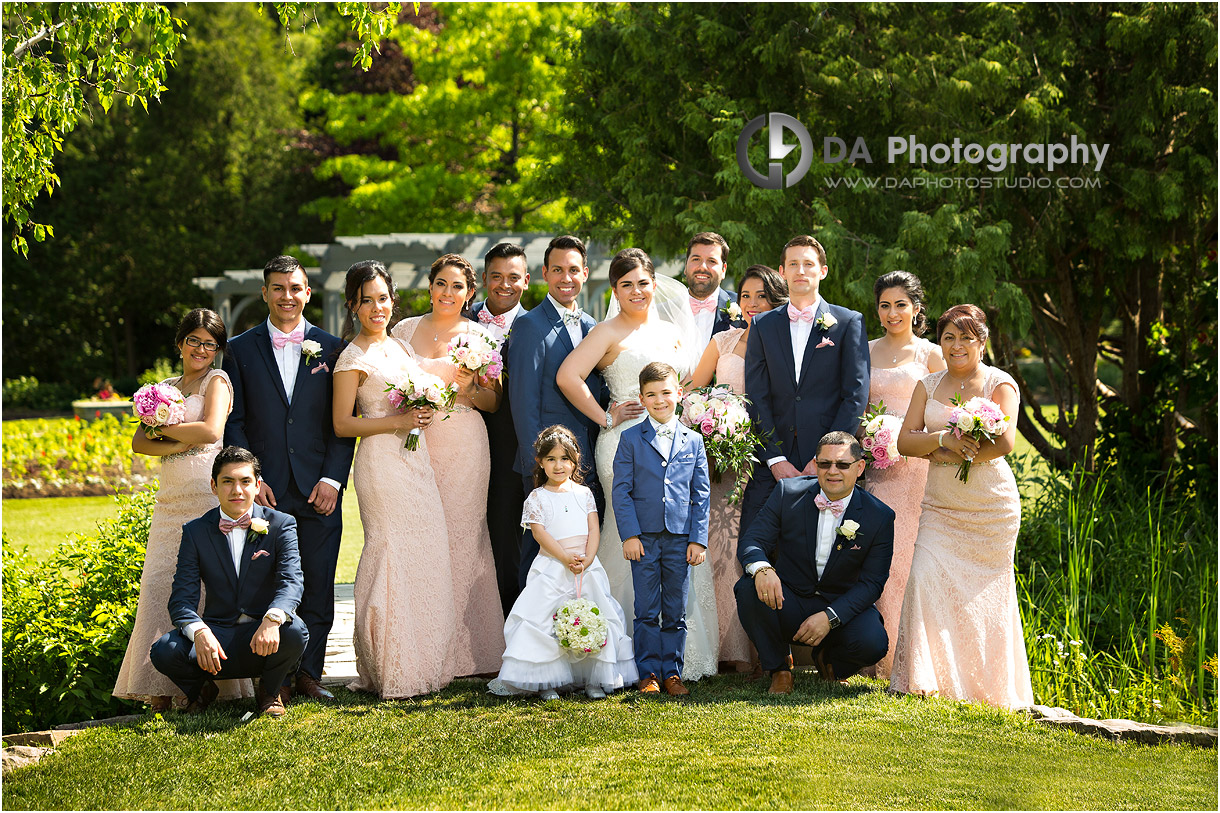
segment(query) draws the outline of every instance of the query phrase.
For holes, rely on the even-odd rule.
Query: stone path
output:
[[[322,683],[328,685],[344,685],[357,677],[353,642],[355,613],[353,584],[336,584],[335,589],[335,619],[328,641]]]

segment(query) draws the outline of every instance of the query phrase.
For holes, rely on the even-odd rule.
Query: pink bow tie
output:
[[[503,314],[494,315],[490,313],[488,309],[484,307],[479,313],[477,318],[480,323],[485,325],[490,324],[494,324],[499,327],[506,327],[506,321]]]
[[[833,512],[835,516],[841,516],[846,509],[845,499],[833,500],[827,499],[824,494],[818,494],[815,498],[815,506],[820,510],[829,510]]]
[[[239,527],[245,529],[249,529],[251,522],[251,515],[247,513],[237,520],[230,520],[222,515],[219,521],[219,528],[222,534],[228,535],[234,528]]]
[[[298,329],[290,334],[277,334],[272,337],[272,341],[275,348],[280,349],[289,344],[295,344],[300,345],[303,341],[303,329]]]
[[[689,297],[690,308],[693,314],[697,315],[702,312],[714,312],[716,309],[717,299],[716,297],[706,300],[700,300],[693,297]]]
[[[790,304],[787,307],[788,317],[791,322],[803,321],[809,323],[813,322],[815,317],[815,307],[810,307],[802,310],[797,308]]]

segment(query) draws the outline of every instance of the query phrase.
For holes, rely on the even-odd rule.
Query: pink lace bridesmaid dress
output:
[[[876,677],[889,678],[898,629],[905,588],[912,558],[928,471],[928,461],[920,458],[908,458],[887,469],[868,468],[865,484],[866,489],[895,511],[894,547],[890,573],[883,592],[876,605],[881,614],[889,640],[889,649],[885,658],[876,665]],[[927,340],[917,339],[915,360],[887,369],[871,368],[869,400],[870,407],[883,400],[889,414],[904,418],[915,388],[929,372],[927,360],[936,346]]]
[[[442,420],[435,420],[423,433],[428,438],[428,449],[447,524],[457,631],[454,673],[459,676],[498,672],[505,647],[503,610],[500,602],[486,512],[486,495],[490,472],[490,448],[485,424],[467,397],[458,397],[455,410]],[[457,368],[448,358],[426,358],[418,355],[409,344],[422,316],[400,321],[392,330],[424,370],[451,384],[456,380]]]
[[[733,475],[727,474],[718,482],[713,482],[711,488],[711,505],[709,518],[708,563],[712,569],[719,630],[719,661],[750,662],[753,656],[752,647],[738,617],[734,586],[743,574],[737,555],[737,540],[740,517],[740,505],[730,505],[728,498],[734,484]],[[740,328],[731,328],[711,336],[719,352],[715,373],[715,383],[730,386],[736,394],[745,394],[744,358],[733,353],[746,330]]]
[[[201,444],[179,453],[162,457],[158,491],[149,533],[134,627],[112,694],[120,698],[145,701],[155,696],[173,696],[181,703],[186,701],[177,686],[153,667],[150,660],[150,647],[172,627],[168,606],[184,524],[197,518],[220,504],[210,488],[212,464],[223,443],[219,440],[211,444]],[[253,696],[252,681],[244,680],[217,681],[221,700]],[[203,418],[205,399],[202,394],[192,394],[186,398],[184,422],[196,422]],[[226,373],[218,369],[208,372],[198,388],[201,393],[217,380],[229,389],[230,410],[232,401],[232,388]],[[181,378],[176,377],[162,382],[177,386]]]
[[[404,449],[407,432],[362,437],[355,453],[353,476],[365,538],[354,587],[356,613],[354,641],[358,677],[348,688],[380,694],[384,698],[406,698],[441,689],[452,680],[456,634],[449,557],[443,554],[448,532],[424,437],[415,452]],[[403,344],[391,338],[365,351],[350,343],[335,364],[335,372],[354,370],[367,374],[356,393],[362,417],[384,417],[395,412],[386,398],[386,385],[418,367]]]
[[[891,672],[891,688],[901,692],[927,694],[1006,707],[1024,707],[1034,702],[1015,584],[1014,555],[1021,514],[1020,498],[1012,471],[1004,458],[974,463],[965,484],[957,478],[957,465],[931,465],[929,472]],[[924,415],[927,431],[944,429],[952,407],[932,397],[945,372],[941,370],[922,379],[928,396]],[[1007,372],[985,367],[984,398],[1002,383],[1017,388]]]

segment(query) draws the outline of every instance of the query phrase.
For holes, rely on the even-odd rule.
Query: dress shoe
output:
[[[665,691],[671,696],[685,696],[689,695],[689,690],[683,684],[678,675],[673,675],[665,679],[664,684]]]
[[[219,693],[219,689],[213,681],[209,680],[205,680],[196,698],[187,705],[184,710],[186,714],[198,714],[206,710],[217,697]]]
[[[544,701],[555,700],[559,700],[560,696],[554,688],[541,691],[539,695],[540,699]]]
[[[173,702],[172,696],[150,696],[148,703],[150,712],[157,713],[163,713],[167,712],[172,708]]]
[[[777,670],[771,674],[771,684],[768,693],[774,695],[787,695],[792,693],[794,685],[794,679],[791,670]]]
[[[607,694],[598,686],[591,685],[585,687],[585,693],[588,698],[596,700],[599,699],[605,699]]]
[[[841,685],[846,685],[847,681],[844,679],[837,679],[834,673],[833,666],[825,661],[824,650],[820,648],[814,651],[813,658],[818,677],[822,680],[832,683],[837,683]]]
[[[651,674],[645,678],[639,680],[638,685],[639,691],[646,694],[653,694],[660,693],[661,689],[659,682],[654,674]]]
[[[322,686],[320,682],[307,673],[302,672],[298,675],[296,683],[296,691],[301,695],[320,701],[331,702],[335,701],[335,697],[332,693]]]
[[[279,690],[269,693],[264,692],[260,682],[257,693],[259,713],[273,719],[278,719],[284,716],[286,710]]]

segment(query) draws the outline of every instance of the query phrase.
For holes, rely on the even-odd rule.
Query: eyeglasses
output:
[[[203,341],[193,336],[186,336],[185,341],[188,347],[197,348],[201,347],[210,352],[216,352],[221,348],[218,343],[211,341]]]
[[[817,460],[816,465],[819,470],[829,470],[832,466],[841,471],[845,471],[851,468],[857,461],[843,462],[845,461],[835,461]]]

